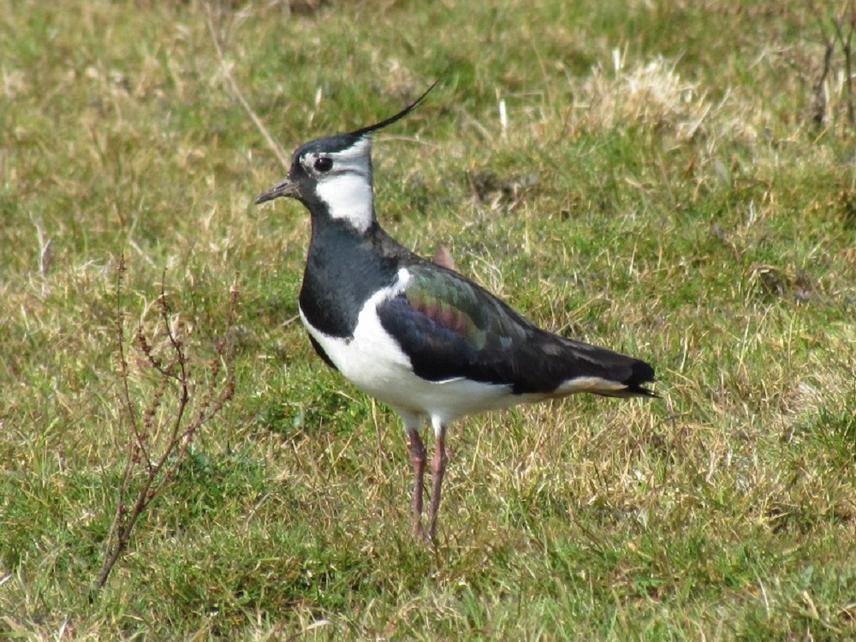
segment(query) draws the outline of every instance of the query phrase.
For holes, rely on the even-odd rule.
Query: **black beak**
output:
[[[276,185],[267,191],[257,196],[255,200],[255,204],[260,204],[274,199],[280,197],[295,198],[299,198],[299,190],[297,184],[287,178],[280,183]]]

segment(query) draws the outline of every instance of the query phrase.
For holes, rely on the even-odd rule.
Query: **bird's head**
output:
[[[254,203],[259,204],[280,197],[294,198],[302,202],[313,215],[325,215],[331,218],[344,220],[360,232],[365,232],[374,222],[371,151],[371,137],[372,133],[395,122],[405,116],[420,103],[435,86],[436,81],[426,92],[398,113],[378,123],[347,133],[317,139],[304,144],[295,151],[288,175],[280,182],[256,198]]]

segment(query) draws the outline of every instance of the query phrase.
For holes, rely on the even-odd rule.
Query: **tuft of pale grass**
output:
[[[579,127],[612,129],[619,124],[623,127],[634,126],[671,130],[679,141],[691,139],[702,125],[713,107],[703,94],[699,83],[683,80],[676,71],[675,66],[659,56],[647,63],[627,66],[626,53],[614,48],[612,54],[612,67],[609,71],[600,65],[593,68],[592,72],[583,82],[579,90],[579,98],[575,108],[584,115],[575,125]]]

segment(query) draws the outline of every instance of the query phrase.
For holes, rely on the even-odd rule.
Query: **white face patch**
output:
[[[360,232],[365,232],[374,221],[373,198],[371,167],[371,143],[369,137],[364,137],[352,146],[339,152],[318,155],[313,153],[306,155],[303,161],[304,167],[317,179],[316,194],[327,206],[332,218],[345,220]],[[322,173],[314,170],[314,164],[319,156],[329,158],[333,162],[331,170]]]

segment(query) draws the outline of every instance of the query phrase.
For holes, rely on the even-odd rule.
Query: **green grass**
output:
[[[397,416],[350,387],[315,357],[295,315],[309,220],[297,203],[254,208],[250,201],[284,173],[250,120],[227,90],[200,3],[0,3],[0,615],[0,637],[86,639],[142,638],[321,639],[835,639],[856,636],[856,199],[852,130],[845,121],[840,51],[829,84],[828,123],[818,130],[810,116],[823,53],[814,16],[801,5],[771,2],[393,2],[330,2],[315,10],[290,11],[287,3],[231,4],[215,17],[235,79],[284,148],[386,117],[438,77],[441,83],[417,113],[377,137],[375,155],[378,215],[391,234],[426,256],[445,243],[461,269],[546,327],[646,358],[656,365],[662,400],[623,402],[583,397],[468,419],[453,426],[439,547],[416,546],[409,534],[409,460]],[[222,331],[228,291],[236,273],[241,281],[234,401],[198,437],[173,486],[146,512],[104,591],[89,603],[123,465],[125,433],[115,370],[115,264],[120,252],[128,258],[124,303],[129,330],[159,293],[161,274],[193,349],[204,356]],[[497,99],[507,101],[508,130],[499,125]],[[145,379],[133,380],[140,395],[153,394]]]

